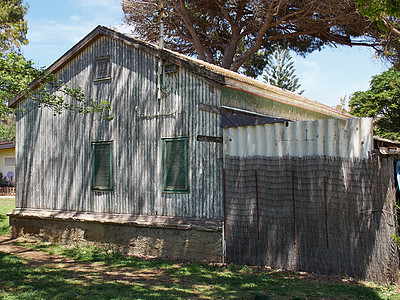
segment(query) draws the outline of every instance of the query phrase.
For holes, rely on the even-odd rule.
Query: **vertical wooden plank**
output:
[[[34,182],[40,173],[47,171],[51,174],[48,178],[43,178],[40,184],[49,186],[49,189],[29,188],[23,198],[23,188],[18,199],[26,198],[32,207],[100,212],[126,212],[138,214],[158,214],[172,216],[193,216],[212,218],[222,216],[222,183],[219,159],[221,154],[220,145],[196,142],[197,134],[219,136],[219,116],[204,112],[198,112],[197,107],[198,103],[209,103],[219,105],[220,93],[196,75],[180,67],[174,83],[174,89],[161,104],[160,110],[156,99],[157,71],[157,58],[141,50],[138,50],[107,37],[101,37],[74,58],[64,67],[57,72],[59,78],[74,85],[81,85],[87,91],[91,98],[110,99],[115,120],[110,122],[100,121],[97,116],[78,116],[71,113],[65,113],[55,118],[51,118],[51,112],[31,113],[26,119],[18,124],[25,128],[34,127],[39,131],[24,141],[19,156],[27,155],[28,148],[36,148],[39,152],[32,152],[32,157],[26,157],[28,164],[17,169],[24,170],[26,182]],[[190,178],[190,194],[163,195],[161,191],[160,176],[160,141],[162,136],[176,136],[190,136],[191,173]],[[115,140],[115,191],[111,193],[95,193],[90,190],[91,165],[90,142],[96,140]],[[113,65],[113,79],[109,82],[93,82],[93,59],[106,55],[111,55]],[[177,111],[175,117],[157,117],[146,119],[138,118],[135,109],[137,105],[139,114],[154,114]],[[48,153],[48,161],[41,160],[40,152]],[[197,176],[201,170],[201,177]]]

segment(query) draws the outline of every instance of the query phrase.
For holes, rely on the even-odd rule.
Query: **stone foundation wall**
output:
[[[93,245],[105,249],[115,249],[129,255],[152,257],[160,257],[184,260],[191,260],[217,262],[222,262],[222,227],[211,225],[193,226],[182,221],[165,223],[166,222],[136,222],[128,221],[122,222],[96,221],[79,218],[40,218],[31,214],[19,214],[14,212],[10,215],[10,231],[13,238],[24,236],[35,236],[41,240],[56,243],[81,246],[86,245]]]

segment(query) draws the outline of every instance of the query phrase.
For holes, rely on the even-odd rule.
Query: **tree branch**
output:
[[[274,13],[274,7],[276,3],[276,0],[272,0],[269,6],[267,14],[264,20],[263,24],[257,34],[257,37],[252,47],[251,47],[236,59],[236,61],[232,61],[230,65],[230,70],[237,71],[243,63],[249,59],[253,54],[259,50],[263,42],[264,36],[269,28],[272,21],[273,17],[279,13],[282,4],[286,2],[286,0],[281,0],[278,4]],[[241,62],[240,65],[237,63]]]
[[[177,1],[172,1],[172,3],[176,10],[180,11],[180,16],[184,22],[188,29],[193,39],[193,44],[198,55],[201,60],[207,61],[207,58],[205,54],[204,47],[203,47],[199,37],[195,29],[192,21],[187,10],[183,1],[184,0],[179,0]]]
[[[396,28],[395,27],[392,23],[393,22],[391,22],[385,18],[383,18],[383,22],[384,22],[386,27],[395,34],[400,37],[400,31]]]

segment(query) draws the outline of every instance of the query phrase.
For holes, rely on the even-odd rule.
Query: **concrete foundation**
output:
[[[222,221],[216,220],[141,216],[101,214],[51,211],[28,209],[17,209],[10,213],[10,231],[13,238],[24,236],[34,236],[42,240],[55,243],[81,246],[86,245],[92,245],[107,249],[118,250],[129,255],[152,257],[162,257],[183,260],[195,260],[215,262],[222,262]]]

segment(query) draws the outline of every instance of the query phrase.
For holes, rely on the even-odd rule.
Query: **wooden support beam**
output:
[[[197,141],[206,142],[210,142],[221,143],[223,142],[223,138],[222,137],[218,137],[208,136],[198,135],[197,137]]]
[[[198,109],[204,111],[212,113],[221,114],[221,108],[217,106],[207,104],[203,103],[199,103],[201,104],[198,104]]]

